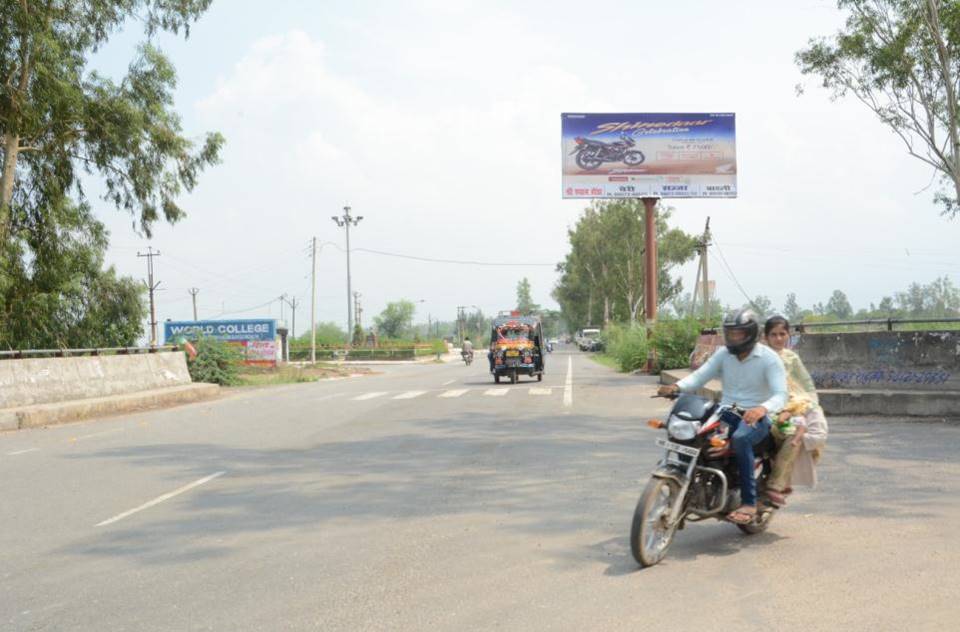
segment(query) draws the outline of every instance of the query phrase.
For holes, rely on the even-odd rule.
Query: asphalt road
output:
[[[494,386],[484,363],[390,367],[374,376],[231,393],[217,401],[45,429],[0,434],[0,630],[636,630],[709,626],[747,630],[954,630],[960,627],[959,573],[960,425],[835,417],[818,490],[797,494],[764,535],[746,537],[731,525],[710,521],[680,531],[664,563],[640,571],[630,556],[627,538],[633,507],[659,452],[644,419],[664,411],[664,402],[651,399],[653,380],[616,374],[580,354],[553,353],[545,381]]]

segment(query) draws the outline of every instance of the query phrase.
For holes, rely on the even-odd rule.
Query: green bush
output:
[[[688,368],[690,364],[690,356],[694,349],[702,326],[698,320],[690,318],[685,319],[663,319],[658,321],[654,327],[652,339],[657,359],[657,370],[666,370],[680,368]]]
[[[645,365],[647,357],[648,347],[645,328],[639,324],[627,325],[621,325],[611,324],[603,331],[602,338],[606,353],[614,358],[622,371],[630,371],[638,369]]]
[[[638,323],[627,325],[611,324],[604,329],[602,336],[607,354],[615,359],[621,371],[632,371],[642,368],[646,365],[649,348],[652,343],[657,359],[655,370],[662,370],[687,367],[701,328],[700,322],[695,319],[673,319],[663,318],[656,323],[650,340],[647,339],[646,327]]]
[[[235,347],[225,342],[211,338],[200,338],[192,343],[198,353],[192,360],[188,358],[188,368],[191,378],[195,382],[213,383],[225,386],[235,385],[239,383],[238,366],[241,360],[240,351]]]

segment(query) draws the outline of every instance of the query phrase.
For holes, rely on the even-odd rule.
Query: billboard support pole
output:
[[[652,331],[656,320],[657,304],[658,271],[657,266],[656,207],[659,198],[646,197],[642,198],[645,209],[645,250],[644,257],[645,277],[644,281],[645,303],[645,317],[648,341],[652,339]],[[656,361],[655,351],[652,345],[648,345],[647,372],[652,373]]]

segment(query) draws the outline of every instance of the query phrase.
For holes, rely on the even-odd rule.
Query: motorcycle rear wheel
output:
[[[637,166],[641,164],[645,161],[645,156],[641,151],[637,150],[630,150],[632,151],[627,151],[624,155],[623,161],[626,165],[631,166]]]
[[[638,503],[634,513],[630,538],[631,551],[635,560],[643,567],[653,566],[664,558],[675,534],[675,527],[666,524],[672,506],[679,491],[679,485],[673,480],[661,478],[651,478],[646,487]]]
[[[576,162],[578,166],[585,170],[594,170],[601,166],[603,161],[599,159],[591,157],[588,157],[581,153],[578,153],[576,157]]]

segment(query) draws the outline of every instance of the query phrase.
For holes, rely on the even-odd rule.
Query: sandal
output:
[[[746,525],[752,523],[756,517],[756,508],[752,511],[746,511],[741,507],[727,515],[726,517],[729,521],[739,525]]]
[[[770,489],[766,490],[766,496],[772,505],[779,508],[787,504],[786,500],[785,493]]]

